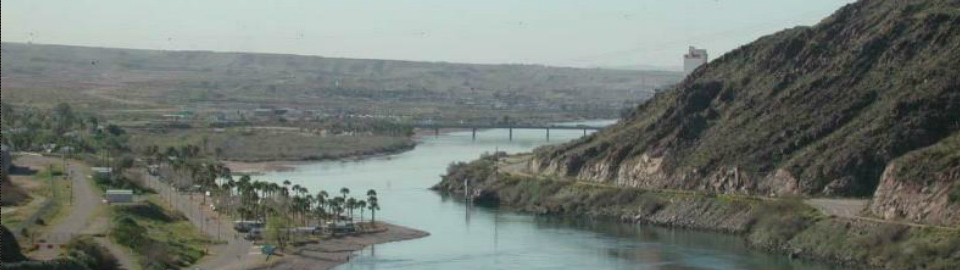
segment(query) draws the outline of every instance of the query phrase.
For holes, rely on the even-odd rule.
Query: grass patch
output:
[[[910,269],[941,270],[956,269],[956,265],[960,265],[960,232],[928,228],[917,228],[894,224],[860,222],[841,219],[826,219],[814,223],[784,246],[791,250],[802,250],[809,256],[821,258],[831,258],[837,261],[867,263],[878,268],[889,269]]]
[[[960,131],[934,145],[912,152],[896,160],[896,164],[902,164],[902,166],[898,166],[896,174],[898,179],[915,182],[931,181],[935,179],[938,174],[954,169],[960,168],[960,151],[956,151],[960,148]]]
[[[779,246],[790,240],[798,234],[807,229],[819,216],[818,212],[798,199],[784,199],[780,200],[761,203],[751,212],[748,223],[750,233],[749,238],[752,243],[762,246]]]
[[[30,234],[36,234],[45,229],[47,224],[54,224],[59,220],[69,214],[70,193],[72,192],[72,181],[65,181],[63,178],[63,170],[61,166],[51,164],[45,168],[30,177],[30,181],[35,182],[35,187],[23,190],[31,196],[31,201],[27,202],[23,205],[19,206],[17,210],[2,215],[2,224],[13,230],[22,230],[26,228]],[[36,214],[37,220],[30,224],[24,224]]]
[[[195,263],[206,254],[205,250],[207,245],[215,243],[196,228],[182,215],[165,208],[152,198],[143,204],[116,206],[113,207],[114,216],[113,220],[114,228],[111,235],[117,243],[131,248],[140,258],[140,262],[143,269],[150,270],[177,269],[186,267]]]

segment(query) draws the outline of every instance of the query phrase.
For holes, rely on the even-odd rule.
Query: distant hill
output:
[[[871,209],[880,216],[960,225],[960,115],[960,2],[943,0],[911,0],[897,1],[863,0],[845,7],[813,27],[799,27],[770,35],[735,50],[702,67],[672,90],[656,96],[625,121],[590,137],[563,145],[540,149],[530,167],[542,172],[648,189],[682,189],[724,193],[765,195],[876,196]]]
[[[5,102],[25,103],[38,102],[67,98],[74,102],[90,103],[92,108],[181,106],[185,104],[218,104],[226,107],[255,104],[301,107],[324,107],[364,112],[383,110],[399,113],[437,114],[445,106],[472,106],[481,109],[579,111],[600,111],[612,117],[625,103],[642,101],[653,95],[653,89],[678,82],[683,78],[680,72],[637,71],[565,68],[528,65],[491,65],[331,58],[312,56],[240,53],[220,53],[200,51],[165,51],[95,48],[70,46],[2,43],[3,95]],[[414,112],[401,106],[423,105],[428,112]],[[50,89],[73,90],[69,92],[56,92]]]

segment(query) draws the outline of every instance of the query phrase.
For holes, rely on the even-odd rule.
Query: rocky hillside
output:
[[[885,170],[893,164],[922,172],[897,174],[910,179],[892,178],[888,181],[907,182],[920,192],[935,194],[937,202],[946,201],[951,188],[956,189],[960,164],[956,147],[911,158],[911,154],[957,136],[960,129],[960,42],[960,2],[951,0],[910,0],[900,1],[862,0],[841,9],[815,26],[790,29],[765,37],[731,52],[697,70],[673,90],[659,95],[639,107],[635,114],[613,127],[579,141],[538,150],[529,168],[542,173],[648,189],[688,189],[722,193],[765,195],[801,194],[823,196],[872,196],[877,189]],[[939,191],[925,190],[934,181]],[[887,212],[884,208],[881,203],[874,207],[876,211]]]
[[[882,177],[873,201],[870,206],[870,212],[877,216],[889,219],[905,219],[913,222],[945,225],[960,224],[960,166],[956,166],[960,161],[960,133],[954,135],[932,146],[912,152],[894,161],[888,166]]]

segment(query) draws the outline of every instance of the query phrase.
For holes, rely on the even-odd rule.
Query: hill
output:
[[[735,50],[698,69],[675,88],[639,106],[633,115],[611,128],[573,143],[539,149],[528,166],[541,173],[645,189],[682,189],[724,194],[876,197],[871,210],[886,218],[907,218],[920,222],[960,224],[959,212],[960,190],[960,164],[956,139],[960,130],[960,19],[960,2],[943,0],[886,1],[864,0],[847,6],[813,27],[798,27],[770,35]]]
[[[626,104],[635,104],[652,96],[655,88],[679,82],[683,75],[678,72],[637,71],[565,68],[528,65],[491,65],[331,58],[312,56],[192,51],[158,51],[29,44],[2,43],[3,97],[5,104],[55,104],[60,101],[71,101],[81,109],[153,109],[195,107],[230,111],[267,106],[322,110],[329,113],[383,114],[456,119],[477,117],[478,112],[499,112],[479,115],[491,118],[506,115],[529,115],[547,118],[557,115],[568,118],[615,117]]]

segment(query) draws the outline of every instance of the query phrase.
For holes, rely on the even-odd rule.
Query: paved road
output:
[[[211,208],[202,206],[203,198],[199,195],[188,195],[177,192],[170,186],[153,176],[147,176],[147,185],[158,191],[163,199],[179,211],[185,214],[194,225],[212,238],[226,241],[226,244],[217,246],[210,250],[210,255],[206,257],[197,265],[193,267],[206,270],[223,269],[236,266],[237,263],[246,261],[251,252],[253,244],[245,240],[232,229],[232,222],[225,217],[221,221]]]

